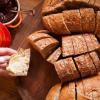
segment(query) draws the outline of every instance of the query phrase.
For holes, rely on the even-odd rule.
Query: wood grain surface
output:
[[[54,69],[54,67],[55,66],[51,65],[44,60],[39,53],[32,49],[31,45],[28,43],[27,39],[26,39],[28,35],[37,30],[44,29],[43,24],[42,26],[41,15],[41,9],[43,1],[44,0],[27,0],[23,2],[22,1],[24,0],[20,0],[22,5],[21,8],[24,9],[32,9],[34,8],[36,12],[35,15],[36,16],[26,15],[28,16],[24,15],[24,17],[23,22],[20,27],[15,30],[12,30],[12,34],[13,38],[12,46],[11,47],[17,50],[17,49],[21,47],[25,48],[29,48],[30,47],[32,52],[31,55],[31,61],[30,66],[29,73],[27,77],[20,77],[16,79],[20,82],[18,82],[18,90],[23,100],[44,100],[46,95],[51,87],[58,82],[59,82],[58,78]]]

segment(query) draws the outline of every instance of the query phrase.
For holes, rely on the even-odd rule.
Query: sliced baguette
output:
[[[31,42],[35,42],[41,39],[46,38],[50,38],[51,37],[48,33],[50,32],[46,30],[39,30],[41,31],[37,31],[28,36],[28,40]]]
[[[95,47],[94,49],[94,44],[93,44],[91,39],[90,34],[83,34],[84,39],[86,43],[88,51],[92,51],[96,49]]]
[[[85,41],[82,35],[73,35],[72,38],[74,49],[75,54],[74,55],[82,54],[87,52],[88,50],[87,51],[87,46]]]
[[[92,34],[95,30],[95,16],[94,9],[92,8],[82,8],[80,9],[81,21],[83,32],[86,32],[91,33],[92,31]]]

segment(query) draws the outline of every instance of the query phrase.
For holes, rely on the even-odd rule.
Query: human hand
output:
[[[8,64],[9,60],[11,56],[12,55],[16,53],[17,51],[10,48],[0,48],[0,76],[9,76],[9,73],[5,70]]]

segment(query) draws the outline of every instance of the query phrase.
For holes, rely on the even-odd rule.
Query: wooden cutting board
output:
[[[30,66],[29,73],[27,77],[20,77],[16,80],[20,81],[18,83],[18,90],[20,94],[23,99],[24,100],[44,100],[46,95],[51,87],[58,82],[59,82],[59,80],[54,69],[54,66],[51,65],[44,60],[38,52],[34,51],[30,44],[28,43],[27,39],[26,39],[28,35],[37,30],[44,29],[43,24],[42,26],[41,15],[41,9],[43,1],[44,0],[25,0],[27,1],[20,0],[22,5],[22,7],[20,8],[26,9],[30,9],[34,8],[36,12],[35,15],[36,16],[26,15],[21,26],[15,30],[12,30],[12,34],[14,39],[11,47],[17,50],[17,49],[21,47],[25,48],[29,48],[30,47],[32,52],[31,55],[31,61]]]

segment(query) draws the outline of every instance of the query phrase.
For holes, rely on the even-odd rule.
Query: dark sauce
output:
[[[0,0],[0,22],[5,23],[9,22],[10,21],[15,17],[17,13],[13,12],[10,11],[12,10],[17,11],[18,10],[18,6],[16,0]]]

